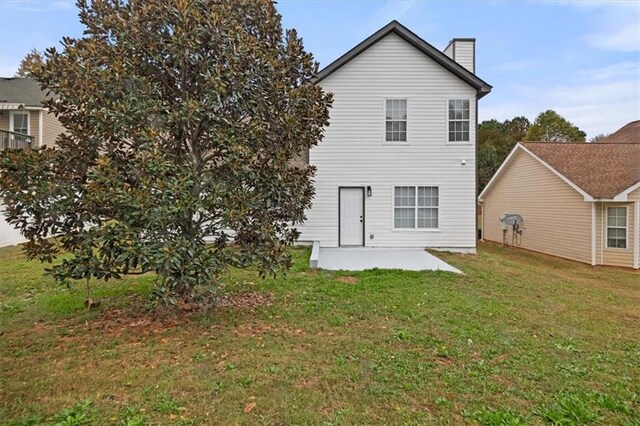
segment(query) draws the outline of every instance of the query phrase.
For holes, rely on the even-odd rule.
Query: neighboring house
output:
[[[42,107],[41,103],[47,96],[46,91],[41,90],[39,86],[34,80],[27,78],[0,78],[0,150],[9,147],[15,148],[36,147],[47,145],[53,145],[58,135],[64,131],[63,127],[55,116],[49,113]]]
[[[595,265],[611,265],[638,269],[640,262],[640,120],[625,126],[605,140],[598,143],[565,143],[531,142],[518,143],[479,196],[479,200],[483,206],[483,239],[499,242],[503,242],[503,230],[500,218],[505,213],[522,215],[524,226],[519,247]],[[507,241],[511,242],[511,230],[507,228]]]
[[[440,51],[394,20],[322,70],[316,83],[335,96],[323,142],[308,152],[308,162],[317,168],[315,179],[315,197],[305,223],[299,226],[302,241],[318,241],[322,247],[354,246],[431,248],[473,253],[476,247],[476,133],[478,100],[491,91],[491,86],[475,75],[475,39],[453,39],[444,51]]]
[[[46,91],[42,91],[36,82],[27,78],[0,78],[0,151],[9,148],[33,148],[45,145],[53,145],[58,135],[65,130],[54,115],[49,113],[42,107],[41,102],[47,95]],[[4,217],[0,214],[0,247],[19,243],[25,241],[18,231],[6,222]],[[0,200],[0,212],[4,209]]]

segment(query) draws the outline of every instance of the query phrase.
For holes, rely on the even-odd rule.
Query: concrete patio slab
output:
[[[358,271],[375,268],[384,269],[396,269],[417,271],[428,270],[440,270],[458,273],[462,272],[433,255],[422,249],[404,248],[368,248],[362,247],[342,248],[320,248],[317,263],[318,268],[329,270],[341,270]]]

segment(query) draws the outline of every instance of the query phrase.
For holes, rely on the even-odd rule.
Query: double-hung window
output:
[[[607,248],[620,248],[627,249],[627,207],[607,207]]]
[[[27,135],[29,134],[29,112],[11,112],[11,131]]]
[[[407,99],[387,99],[385,102],[385,142],[407,142]]]
[[[439,192],[439,188],[432,186],[399,186],[394,188],[394,228],[399,229],[438,229]]]
[[[470,142],[470,133],[469,129],[470,125],[470,120],[469,99],[450,99],[448,102],[448,142]]]

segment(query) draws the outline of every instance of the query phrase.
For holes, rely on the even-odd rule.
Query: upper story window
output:
[[[607,248],[621,248],[626,249],[627,245],[627,207],[607,207]]]
[[[11,112],[11,126],[10,130],[17,133],[25,134],[29,134],[29,112]]]
[[[448,138],[449,142],[470,142],[470,137],[469,127],[470,125],[470,120],[469,99],[452,99],[448,101]]]
[[[407,142],[407,99],[387,99],[385,103],[385,142]]]

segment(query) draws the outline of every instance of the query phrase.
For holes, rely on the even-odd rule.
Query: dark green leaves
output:
[[[4,198],[10,222],[19,227],[30,242],[26,247],[29,257],[51,262],[62,250],[73,254],[50,271],[58,279],[116,279],[125,274],[153,271],[158,274],[156,297],[165,302],[206,297],[216,290],[217,278],[229,266],[256,267],[264,274],[274,274],[291,263],[285,248],[298,238],[293,225],[301,222],[313,196],[311,166],[291,167],[292,159],[321,141],[331,98],[311,82],[317,73],[317,65],[293,30],[284,34],[274,5],[270,1],[170,0],[94,0],[90,3],[80,0],[80,17],[87,30],[81,39],[64,38],[62,52],[49,48],[45,64],[35,73],[41,84],[57,93],[57,99],[46,102],[67,129],[55,150],[4,152],[0,160],[0,194]],[[59,235],[55,243],[48,238]]]

